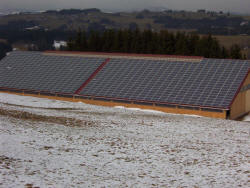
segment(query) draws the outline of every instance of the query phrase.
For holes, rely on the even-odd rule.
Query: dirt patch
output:
[[[20,159],[8,158],[10,157],[2,156],[1,154],[0,159],[0,165],[2,169],[10,169],[14,167],[12,166],[16,165],[14,164],[21,161]]]
[[[96,124],[96,122],[92,121],[79,120],[79,119],[63,117],[59,117],[49,116],[34,114],[29,112],[13,110],[0,109],[0,115],[14,118],[19,119],[30,121],[35,121],[60,124],[67,126],[78,126],[76,127],[85,126],[95,126]]]
[[[82,109],[70,108],[53,108],[39,107],[28,106],[22,105],[12,104],[0,102],[0,104],[2,104],[8,106],[20,107],[24,108],[39,109],[52,110],[56,110],[69,111],[80,110]]]
[[[36,186],[35,186],[32,184],[27,184],[26,183],[25,188],[40,188]]]

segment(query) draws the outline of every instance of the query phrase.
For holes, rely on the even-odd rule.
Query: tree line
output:
[[[175,55],[198,56],[202,56],[208,58],[221,58],[244,59],[243,55],[241,54],[241,50],[238,45],[234,45],[229,49],[227,49],[218,42],[218,40],[211,35],[201,36],[195,33],[187,33],[181,32],[173,33],[166,30],[158,32],[154,32],[150,30],[139,31],[139,29],[129,30],[116,30],[110,29],[102,32],[98,31],[93,31],[87,32],[83,30],[79,30],[74,38],[70,38],[68,41],[68,46],[67,50],[72,51],[83,51],[106,52],[114,52],[148,54],[162,54]]]
[[[11,45],[10,45],[6,42],[0,42],[0,61],[4,56],[5,58],[6,53],[10,51],[12,51],[12,49]]]

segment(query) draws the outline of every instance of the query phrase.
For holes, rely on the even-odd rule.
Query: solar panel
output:
[[[117,59],[111,59],[100,71],[80,92],[81,95],[92,96],[97,99],[101,97],[103,101],[107,98],[112,98],[117,101],[136,101],[137,104],[146,104],[151,105],[150,101],[162,104],[167,103],[207,107],[228,108],[250,67],[248,61],[209,59],[204,59],[199,62],[189,62],[165,60],[127,59]],[[75,93],[82,85],[96,70],[106,60],[102,58],[52,55],[46,55],[39,52],[13,52],[0,62],[0,87],[42,91],[46,93],[55,92],[69,94]]]
[[[128,59],[111,59],[110,61],[97,75],[82,91],[80,94],[85,95],[106,97],[139,101],[152,101],[164,103],[184,104],[202,106],[228,108],[232,100],[245,76],[248,71],[249,63],[245,61],[210,59],[205,59],[200,62],[185,62],[158,60]]]
[[[93,72],[100,66],[105,59],[101,58],[95,58],[73,57],[67,56],[45,55],[39,52],[17,52],[12,52],[9,56],[5,57],[0,63],[0,87],[14,88],[19,89],[23,89],[54,92],[67,93],[73,93],[82,85],[84,81],[88,79]]]

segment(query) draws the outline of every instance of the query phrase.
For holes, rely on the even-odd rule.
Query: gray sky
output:
[[[213,10],[220,11],[218,10],[226,11],[246,13],[250,13],[250,0],[0,0],[0,11],[7,10],[46,10],[51,9],[74,8],[79,8],[83,9],[88,8],[97,8],[109,10],[129,10],[142,9],[154,7],[161,7],[173,9],[178,10],[193,10],[202,9]]]

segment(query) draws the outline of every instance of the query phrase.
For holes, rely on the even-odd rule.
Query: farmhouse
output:
[[[80,101],[91,104],[110,106],[118,106],[135,107],[158,110],[170,113],[192,114],[210,117],[229,119],[237,119],[250,111],[250,76],[249,72],[250,64],[248,61],[236,60],[214,59],[208,59],[200,57],[169,56],[165,55],[149,55],[106,53],[76,52],[28,52],[16,51],[11,53],[0,61],[0,91],[5,92],[64,100],[74,101],[76,102]]]

